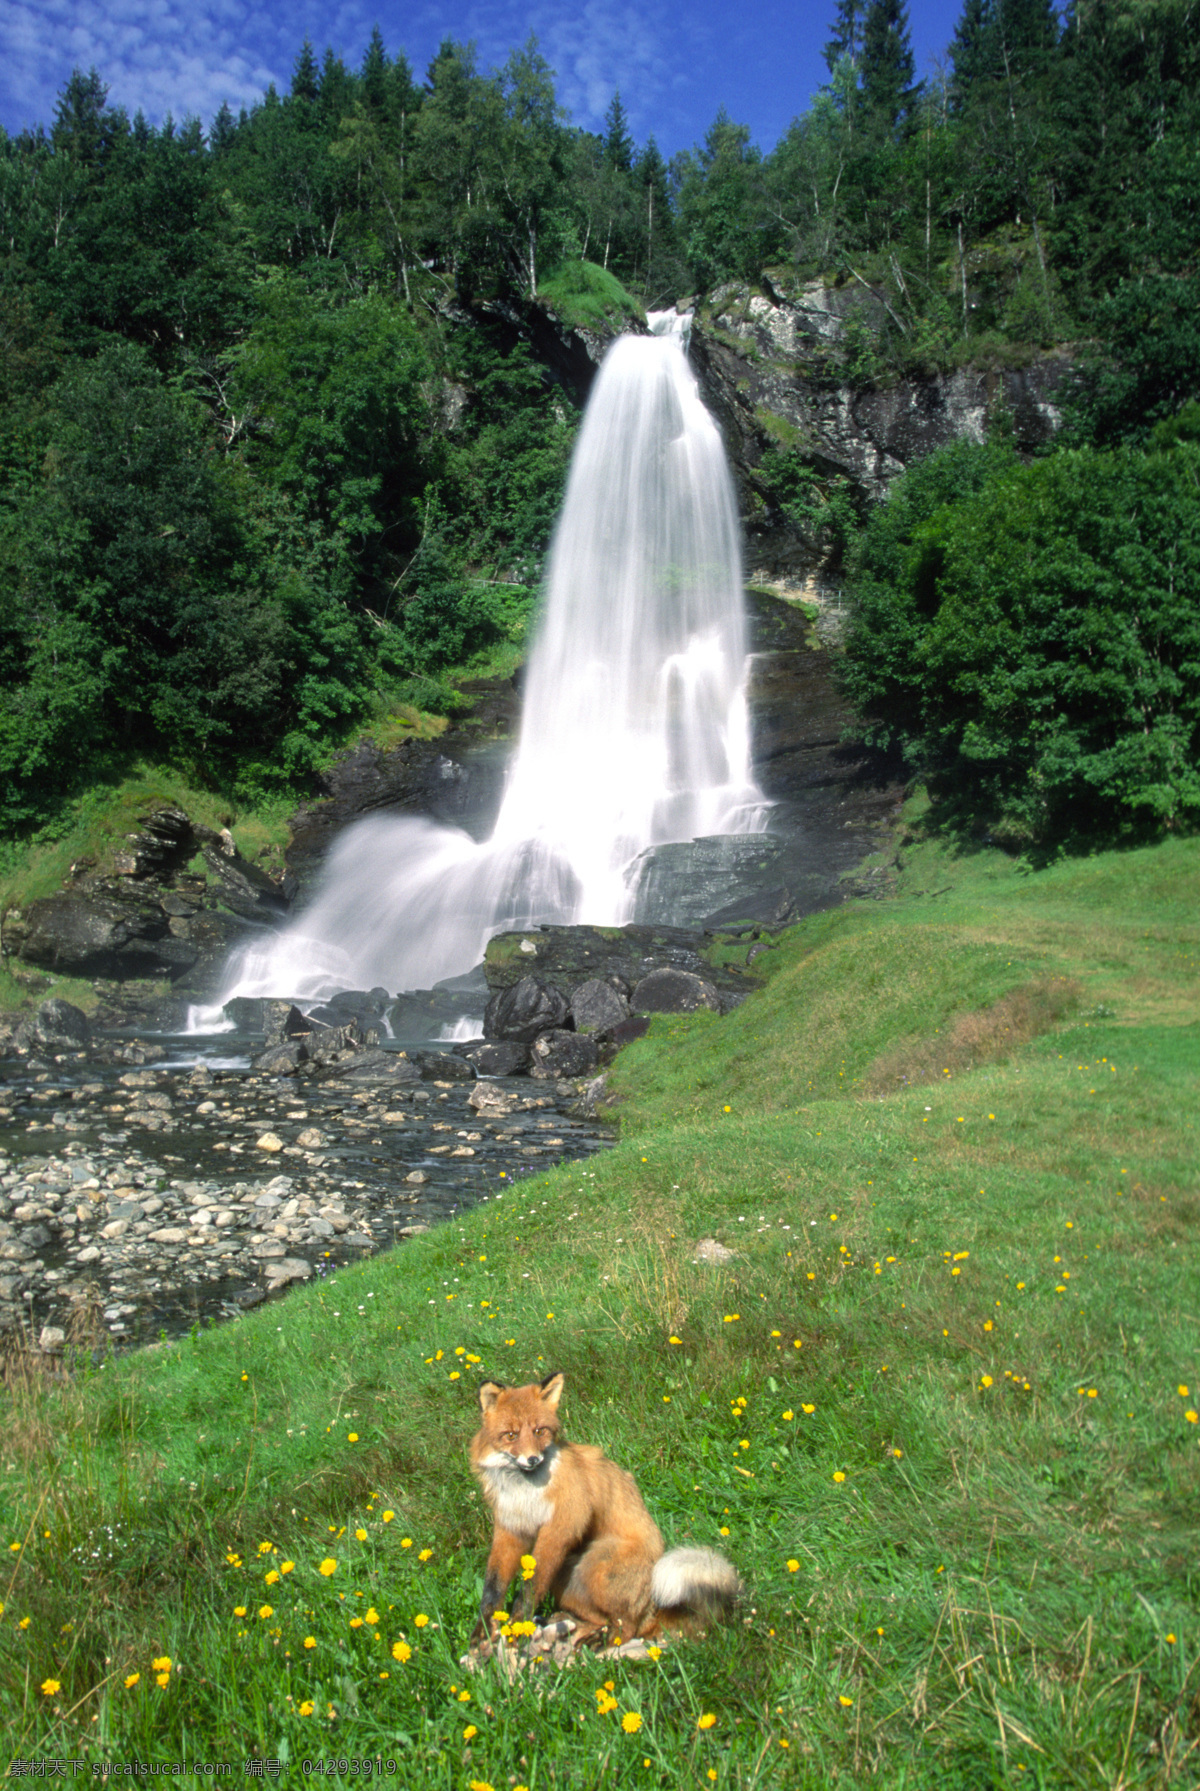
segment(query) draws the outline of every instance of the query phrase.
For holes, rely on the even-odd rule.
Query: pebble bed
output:
[[[71,1054],[0,1062],[0,1332],[15,1330],[43,1351],[140,1344],[245,1310],[289,1286],[394,1245],[534,1172],[601,1149],[611,1140],[578,1112],[577,1087],[522,1079],[413,1082],[408,1064],[304,1082],[255,1074],[247,1068],[164,1061],[127,1069]]]

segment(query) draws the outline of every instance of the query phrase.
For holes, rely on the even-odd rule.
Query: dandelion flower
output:
[[[853,1699],[843,1694],[839,1694],[838,1701],[842,1707],[849,1708],[853,1706]]]
[[[40,1688],[44,1695],[48,1696],[52,1696],[59,1691],[61,1682],[52,1678],[48,1678],[42,1683]]]
[[[124,1681],[125,1688],[130,1689],[139,1683],[141,1676],[139,1672],[134,1672],[127,1676]]]
[[[355,1529],[355,1536],[358,1541],[366,1541],[368,1534],[365,1528],[359,1527]]]
[[[336,1571],[337,1565],[337,1561],[333,1558],[326,1557],[320,1564],[318,1570],[323,1576],[328,1578]]]
[[[281,1563],[279,1571],[282,1576],[294,1571],[295,1563],[289,1560]]]
[[[303,1646],[307,1651],[315,1648],[317,1644],[314,1636],[311,1635],[304,1637]]]
[[[270,1570],[264,1577],[265,1585],[271,1585],[280,1581],[280,1573],[276,1570]]]
[[[473,1739],[478,1732],[477,1726],[473,1724],[468,1724],[463,1731],[463,1740],[468,1742]]]
[[[354,1432],[349,1432],[347,1438],[348,1441],[355,1444],[359,1439],[358,1433]]]
[[[386,1509],[381,1513],[383,1523],[389,1523],[394,1520],[395,1512],[390,1509]]]
[[[365,1614],[365,1622],[370,1625],[377,1625],[379,1622],[379,1612],[370,1606]]]
[[[392,1657],[402,1664],[411,1658],[412,1652],[411,1646],[402,1639],[393,1644],[391,1651]]]
[[[311,1700],[304,1700],[298,1707],[298,1713],[303,1717],[307,1717],[313,1713],[314,1706]]]
[[[789,1422],[793,1420],[794,1414],[791,1409],[787,1409],[782,1414],[783,1420]]]
[[[626,1734],[635,1734],[642,1728],[642,1719],[641,1713],[630,1711],[624,1714],[621,1719],[621,1727]]]
[[[170,1671],[172,1664],[171,1657],[165,1655],[152,1661],[152,1667],[155,1672]]]
[[[833,1477],[835,1483],[843,1483],[847,1477],[843,1471],[839,1470],[834,1472]]]
[[[433,1551],[429,1548],[425,1548],[419,1552],[418,1561],[425,1562],[432,1558]]]
[[[788,1573],[795,1573],[799,1571],[800,1563],[794,1558],[789,1558],[786,1564]]]
[[[400,1546],[404,1549],[412,1548],[413,1544],[413,1540],[409,1535],[401,1538]]]
[[[258,1614],[261,1619],[265,1620],[269,1618],[273,1615],[273,1607],[268,1604],[263,1604],[260,1608]]]
[[[414,1618],[414,1626],[418,1628],[422,1628],[428,1625],[429,1621],[428,1615],[424,1613],[417,1613]]]
[[[710,1712],[706,1712],[699,1717],[697,1725],[698,1729],[703,1730],[707,1730],[713,1727],[717,1720],[715,1714]]]

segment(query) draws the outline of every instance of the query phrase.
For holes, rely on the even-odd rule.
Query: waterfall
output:
[[[337,839],[309,905],[286,930],[234,957],[222,1002],[236,995],[316,999],[338,988],[423,988],[472,968],[493,932],[547,921],[621,924],[635,917],[637,856],[651,846],[703,836],[756,832],[765,825],[765,805],[752,777],[745,689],[746,654],[739,533],[733,488],[718,429],[702,402],[685,354],[687,319],[655,314],[656,335],[618,338],[604,360],[583,418],[549,562],[544,612],[528,665],[520,736],[492,837],[480,844],[458,829],[411,817],[375,817],[356,823]]]

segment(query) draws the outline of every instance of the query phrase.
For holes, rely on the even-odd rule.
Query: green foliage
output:
[[[563,263],[540,283],[538,296],[546,301],[565,322],[576,328],[594,328],[605,325],[621,327],[629,320],[645,322],[645,310],[612,273],[594,263],[580,259]]]
[[[854,617],[846,655],[846,685],[880,740],[896,743],[935,774],[943,805],[962,820],[999,824],[1013,836],[1045,845],[1144,835],[1195,824],[1200,813],[1200,452],[1188,445],[1167,453],[1068,451],[1023,467],[1004,449],[959,446],[930,459],[903,479],[869,522],[853,566]]]
[[[758,483],[769,492],[782,511],[808,542],[834,563],[839,562],[859,522],[848,479],[838,474],[832,477],[820,475],[796,448],[776,446],[766,450],[757,470]]]

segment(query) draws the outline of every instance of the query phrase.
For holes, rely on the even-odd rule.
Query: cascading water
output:
[[[702,836],[759,832],[766,807],[752,777],[744,684],[746,663],[739,535],[733,489],[717,427],[702,402],[685,356],[685,322],[668,312],[651,320],[662,334],[618,339],[603,362],[582,424],[549,563],[545,611],[528,667],[521,734],[492,838],[479,844],[457,829],[405,816],[360,821],[338,839],[310,905],[292,926],[234,959],[222,1002],[241,995],[316,1000],[338,988],[426,988],[477,965],[493,932],[540,922],[620,924],[634,918],[638,858],[650,846]]]

